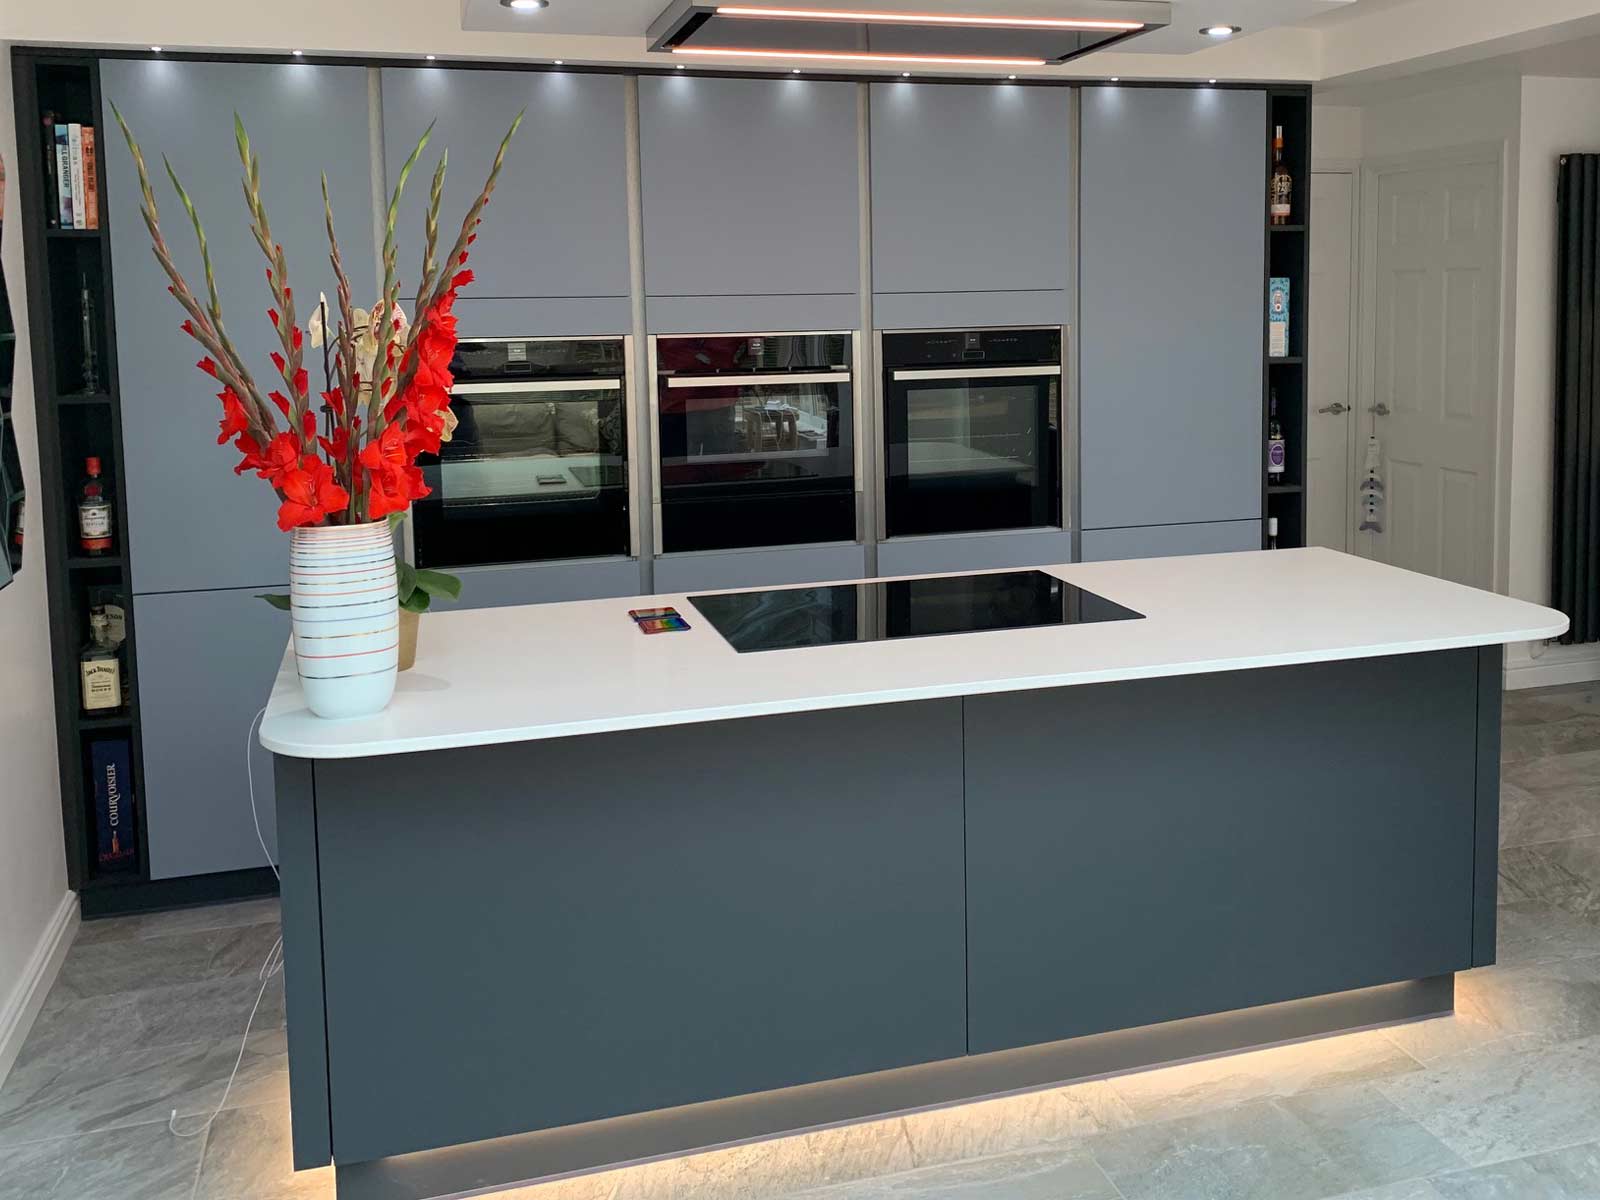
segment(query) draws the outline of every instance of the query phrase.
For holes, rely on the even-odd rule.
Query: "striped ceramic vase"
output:
[[[387,707],[395,688],[398,654],[398,607],[393,545],[387,521],[356,525],[297,527],[291,532],[290,581],[293,638],[298,673],[309,709],[322,718],[345,718],[375,714]]]

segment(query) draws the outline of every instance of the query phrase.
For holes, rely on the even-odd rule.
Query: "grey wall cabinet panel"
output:
[[[857,294],[816,295],[651,297],[645,302],[648,332],[659,335],[680,334],[852,330],[860,325],[860,308]]]
[[[1066,290],[1072,279],[1072,190],[1073,90],[1001,85],[932,85],[900,82],[870,85],[873,289],[877,293],[1030,290]]]
[[[857,579],[865,577],[865,549],[858,544],[831,544],[768,550],[747,550],[719,553],[670,554],[656,558],[654,565],[654,591],[659,594]]]
[[[723,79],[672,74],[639,79],[646,292],[652,296],[855,294],[859,287],[857,88],[851,83],[797,79]]]
[[[1037,567],[1072,562],[1072,533],[1065,531],[1029,531],[1004,534],[896,539],[880,543],[878,550],[878,575],[885,576],[925,574],[1018,567]]]
[[[517,112],[526,108],[525,120],[509,148],[496,193],[486,213],[468,264],[477,277],[469,292],[478,297],[627,297],[629,288],[625,79],[621,76],[431,68],[384,68],[381,74],[385,170],[389,189],[423,129],[436,120],[434,134],[408,184],[400,218],[400,271],[414,283],[420,266],[424,215],[433,165],[447,148],[449,164],[441,221],[441,239],[453,242],[461,219],[487,175],[500,140]]]
[[[1471,966],[1477,650],[974,697],[965,700],[971,1053],[983,1052],[1453,972]],[[1286,788],[1263,763],[1263,730],[1272,732],[1274,753],[1294,766],[1294,784]],[[1154,729],[1161,753],[1149,753]]]
[[[494,607],[631,596],[640,594],[640,563],[634,559],[595,559],[520,565],[493,566],[449,569],[464,583],[461,599],[456,604],[443,603],[437,611]]]
[[[168,156],[205,222],[228,330],[258,382],[270,389],[275,371],[267,355],[278,343],[265,311],[271,306],[263,257],[249,233],[230,113],[241,114],[262,163],[262,190],[274,234],[287,251],[290,280],[306,318],[319,291],[334,296],[316,169],[326,170],[348,273],[363,294],[372,288],[371,179],[364,143],[368,117],[366,71],[360,67],[110,60],[101,62],[102,94],[122,110],[152,166],[168,243],[191,284],[204,289],[203,269],[182,209],[160,173],[160,156]],[[277,502],[265,482],[233,476],[237,453],[216,443],[217,387],[193,368],[203,351],[178,328],[185,315],[172,299],[137,212],[139,190],[131,155],[112,126],[99,137],[115,219],[111,226],[118,353],[134,591],[161,592],[265,585],[285,575],[287,543],[274,521]]]
[[[318,762],[315,768],[334,1157],[342,1166],[386,1155],[958,1056],[965,1051],[960,700],[803,714],[350,762]],[[375,847],[374,831],[397,822],[408,834]],[[471,778],[470,812],[446,802]],[[463,829],[502,831],[489,844]]]
[[[289,616],[269,606],[251,589],[134,596],[133,611],[138,644],[142,756],[151,876],[158,879],[266,866],[252,818],[245,757],[248,752],[254,773],[255,803],[268,847],[276,858],[272,757],[247,734],[256,713],[265,703],[289,643]],[[276,583],[271,589],[286,593],[287,583]]]
[[[460,337],[577,337],[613,334],[621,336],[631,333],[631,303],[627,297],[537,298],[475,298],[463,294],[454,305]]]
[[[1080,372],[1082,527],[1089,529],[1259,517],[1261,508],[1262,450],[1261,390],[1264,310],[1265,96],[1257,91],[1094,87],[1082,94]]]
[[[1066,325],[1071,319],[1070,291],[964,291],[875,294],[873,300],[873,320],[877,328],[889,330],[922,329],[957,329],[1013,325]]]
[[[1262,525],[1259,519],[1233,522],[1203,523],[1084,531],[1081,536],[1081,557],[1087,562],[1261,550]]]

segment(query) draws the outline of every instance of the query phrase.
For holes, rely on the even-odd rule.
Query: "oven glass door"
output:
[[[848,369],[737,375],[663,375],[658,379],[657,413],[662,551],[673,552],[854,540],[856,518],[850,375]]]
[[[1061,372],[1059,366],[982,367],[890,369],[885,396],[886,447],[885,528],[889,537],[1053,527],[1061,525]]]
[[[439,454],[418,459],[432,494],[415,505],[417,566],[443,567],[630,554],[625,394],[621,378],[580,379],[457,383],[450,405],[460,423]]]

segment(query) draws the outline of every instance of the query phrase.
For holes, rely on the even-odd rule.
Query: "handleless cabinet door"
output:
[[[138,674],[144,787],[142,810],[147,824],[152,878],[160,879],[267,866],[251,811],[249,758],[261,835],[276,858],[276,830],[271,756],[248,734],[256,713],[265,703],[289,642],[289,616],[270,607],[252,589],[135,596],[133,614],[139,655]],[[288,591],[281,582],[271,589]]]
[[[492,165],[500,141],[519,110],[526,114],[508,149],[493,201],[488,206],[468,263],[476,278],[462,298],[627,298],[629,290],[625,79],[616,75],[425,68],[387,68],[381,71],[384,159],[389,190],[422,132],[433,122],[433,134],[407,184],[399,219],[399,267],[405,289],[414,293],[422,252],[424,218],[433,168],[444,150],[450,154],[441,214],[441,239],[447,249]],[[626,332],[629,318],[625,302],[598,327],[584,333]],[[547,331],[532,328],[516,332],[538,336]]]
[[[965,293],[991,291],[1066,291],[1071,281],[1072,89],[984,85],[936,85],[896,82],[870,85],[873,289],[875,293]]]
[[[650,297],[855,296],[859,285],[857,87],[849,83],[795,79],[720,79],[674,75],[639,79],[646,294]],[[724,306],[734,323],[740,320],[738,303]],[[726,328],[743,332],[751,327],[735,323]]]
[[[1259,518],[1245,521],[1182,524],[1082,531],[1081,560],[1087,562],[1193,555],[1260,550],[1262,525]]]
[[[1266,114],[1264,92],[1093,87],[1082,94],[1080,360],[1081,527],[1091,529],[1260,518],[1263,438],[1261,405],[1264,297]]]
[[[110,60],[101,63],[102,95],[124,113],[152,171],[167,243],[191,285],[204,292],[204,269],[183,209],[160,170],[165,155],[195,202],[206,231],[227,328],[263,391],[283,387],[267,354],[279,345],[266,311],[273,305],[265,277],[266,262],[249,230],[231,114],[241,115],[260,160],[263,198],[275,239],[283,246],[303,325],[320,292],[335,296],[317,172],[326,171],[346,268],[362,304],[374,278],[366,71],[360,67]],[[114,298],[133,585],[136,593],[255,587],[283,578],[287,540],[275,525],[276,500],[267,485],[253,476],[235,477],[236,451],[216,444],[217,386],[193,367],[205,352],[179,329],[185,314],[171,297],[138,213],[139,187],[131,155],[113,123],[98,131],[107,181],[115,288]],[[320,366],[308,360],[316,386],[321,384]]]

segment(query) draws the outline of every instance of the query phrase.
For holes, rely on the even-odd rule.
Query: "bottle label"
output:
[[[85,549],[102,550],[111,548],[111,515],[110,506],[101,504],[81,506],[79,512],[80,539]]]
[[[1274,439],[1268,443],[1267,461],[1268,471],[1271,475],[1280,476],[1284,473],[1286,465],[1286,443],[1281,439]]]
[[[85,711],[96,711],[119,708],[122,702],[119,663],[114,659],[95,659],[81,664],[83,703]]]

